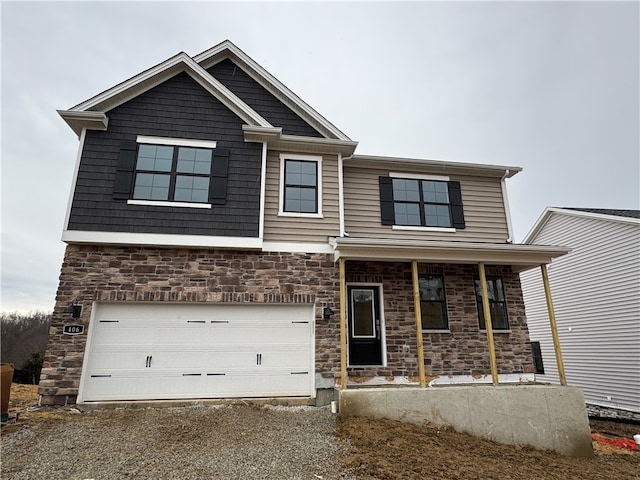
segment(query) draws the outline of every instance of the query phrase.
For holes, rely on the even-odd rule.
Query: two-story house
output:
[[[79,137],[78,155],[62,240],[67,244],[39,389],[43,404],[129,400],[293,396],[327,398],[337,385],[528,381],[534,378],[519,272],[545,264],[568,251],[560,247],[512,244],[505,182],[521,168],[467,163],[357,155],[355,143],[228,40],[194,57],[181,53],[59,114]]]

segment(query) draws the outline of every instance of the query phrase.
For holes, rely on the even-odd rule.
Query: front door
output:
[[[382,334],[383,336],[381,317],[380,294],[378,286],[368,286],[351,286],[347,287],[348,299],[349,365],[353,366],[360,365],[382,365]]]

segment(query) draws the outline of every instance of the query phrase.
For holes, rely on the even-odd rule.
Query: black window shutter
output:
[[[134,175],[136,160],[137,142],[125,141],[121,145],[113,192],[113,199],[130,199]]]
[[[392,178],[388,177],[380,176],[379,179],[380,203],[381,211],[381,221],[382,225],[392,225],[395,223],[395,219],[393,197],[393,191]]]
[[[454,228],[465,229],[465,224],[464,213],[463,208],[460,182],[456,181],[448,181],[448,189],[452,220],[452,225]]]
[[[227,191],[227,183],[229,156],[229,149],[227,148],[219,147],[214,150],[211,173],[211,178],[209,190],[209,201],[211,204],[224,205],[226,201]]]

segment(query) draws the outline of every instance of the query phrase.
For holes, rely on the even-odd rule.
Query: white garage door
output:
[[[313,396],[313,321],[314,307],[310,305],[234,305],[113,303],[96,305],[90,329],[79,395],[79,401],[287,396]]]

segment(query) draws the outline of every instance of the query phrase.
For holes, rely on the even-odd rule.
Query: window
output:
[[[394,178],[392,182],[396,225],[409,225],[433,227],[452,227],[449,206],[447,182],[411,179],[402,179]]]
[[[321,157],[302,155],[282,154],[281,159],[281,178],[280,215],[299,216],[308,216],[321,217]]]
[[[530,342],[531,348],[534,367],[534,373],[543,375],[545,374],[544,367],[541,350],[540,344],[539,340]]]
[[[399,174],[392,173],[390,177],[379,177],[380,187],[381,223],[385,225],[392,225],[401,229],[414,229],[435,228],[442,229],[465,228],[460,182],[449,181],[448,177],[415,175],[407,174],[406,179]]]
[[[509,330],[506,300],[505,299],[503,281],[501,277],[487,277],[487,285],[489,304],[492,326],[493,330]],[[486,329],[482,299],[482,291],[479,279],[475,279],[475,289],[480,329]]]
[[[419,282],[420,300],[422,323],[422,330],[434,329],[441,330],[448,330],[448,320],[447,309],[444,285],[444,277],[440,275],[419,275]]]
[[[135,169],[136,169],[133,196],[133,200],[150,200],[201,203],[208,203],[213,149],[203,148],[140,144],[138,150]]]

